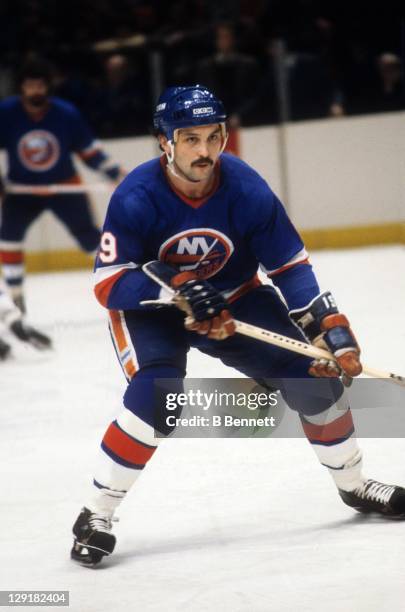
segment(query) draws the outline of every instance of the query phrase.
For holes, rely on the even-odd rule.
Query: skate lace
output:
[[[118,517],[110,517],[96,513],[92,513],[90,516],[88,521],[90,526],[93,530],[103,532],[110,533],[112,529],[112,523],[120,521]]]
[[[391,496],[395,489],[395,485],[388,485],[375,481],[371,480],[367,480],[355,491],[361,498],[379,502],[379,503],[386,504],[390,501]]]

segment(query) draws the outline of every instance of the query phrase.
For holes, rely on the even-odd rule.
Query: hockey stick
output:
[[[336,362],[334,355],[326,350],[271,331],[263,329],[241,321],[235,320],[236,329],[237,333],[283,348],[316,359],[324,359]],[[363,374],[370,377],[388,379],[392,382],[405,387],[405,377],[392,373],[373,368],[363,364]]]
[[[304,342],[234,319],[237,333],[300,354],[316,359],[327,359],[325,360],[336,362],[334,355],[326,350]],[[367,376],[375,378],[386,379],[405,388],[405,377],[389,372],[373,368],[363,364],[363,369],[362,373]],[[143,271],[163,288],[174,296],[177,295],[175,291],[148,268],[148,263],[141,267]],[[176,306],[180,308],[190,316],[190,313],[186,306],[177,302]],[[146,301],[141,303],[146,305],[159,303],[159,301]],[[161,300],[160,304],[171,305],[166,301]]]
[[[46,196],[46,195],[63,194],[95,193],[111,193],[112,189],[110,185],[102,183],[84,184],[59,184],[37,185],[29,185],[13,183],[7,183],[5,187],[6,192],[12,194],[20,194]]]

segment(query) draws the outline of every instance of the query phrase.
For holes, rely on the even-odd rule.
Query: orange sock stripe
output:
[[[114,423],[111,423],[104,436],[103,442],[111,451],[124,460],[130,463],[142,466],[146,464],[152,456],[156,449],[157,448],[146,446],[132,438],[121,429]]]
[[[21,251],[1,251],[0,256],[2,263],[7,264],[22,264],[24,261],[24,253]]]
[[[351,411],[349,409],[345,414],[330,423],[323,425],[318,425],[310,423],[302,416],[302,423],[304,432],[308,439],[324,443],[343,438],[348,437],[354,428]]]

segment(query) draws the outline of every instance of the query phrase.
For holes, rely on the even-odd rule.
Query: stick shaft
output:
[[[237,333],[295,352],[315,359],[326,359],[336,362],[334,355],[328,351],[283,335],[237,320],[235,320],[236,329]],[[375,378],[387,379],[396,384],[405,387],[405,377],[392,373],[369,367],[363,364],[363,374]],[[175,295],[175,291],[157,276],[148,269],[148,263],[141,267],[147,275],[164,288]]]
[[[236,328],[237,332],[241,334],[303,355],[316,359],[326,359],[336,361],[332,353],[325,350],[303,342],[243,322],[235,320]],[[375,378],[382,378],[387,379],[401,386],[405,387],[405,377],[392,373],[373,368],[363,364],[363,374]]]
[[[110,193],[113,189],[107,184],[102,183],[84,184],[57,184],[37,185],[15,184],[6,184],[6,192],[11,194],[42,195],[65,194],[94,193]]]

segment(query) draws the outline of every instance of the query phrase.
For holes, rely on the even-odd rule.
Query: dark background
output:
[[[224,102],[234,125],[255,125],[277,123],[280,117],[275,71],[280,41],[286,51],[281,60],[285,71],[289,95],[288,117],[291,121],[359,114],[405,110],[403,69],[405,28],[403,16],[393,2],[327,2],[276,0],[166,0],[96,0],[0,0],[0,99],[17,92],[17,71],[28,58],[42,57],[53,63],[53,93],[76,103],[102,138],[150,133],[151,114],[158,92],[163,86],[200,82],[213,89]]]

